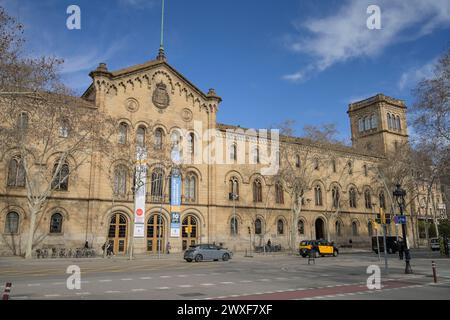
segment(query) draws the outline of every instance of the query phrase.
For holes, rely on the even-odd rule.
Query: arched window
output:
[[[68,190],[68,184],[70,171],[69,169],[69,165],[65,162],[57,173],[56,172],[59,165],[57,161],[54,165],[53,174],[54,176],[54,180],[52,182],[52,189],[66,191]]]
[[[114,193],[115,195],[124,196],[127,194],[127,169],[124,165],[120,165],[115,168],[114,177]]]
[[[391,118],[391,117],[390,113],[387,113],[387,119],[388,129],[392,129]]]
[[[253,151],[253,163],[255,164],[259,164],[260,162],[260,154],[259,149],[258,147],[254,147],[252,153]]]
[[[352,234],[353,236],[357,236],[359,235],[358,230],[358,225],[356,221],[353,221],[352,224]]]
[[[239,182],[237,178],[235,177],[231,177],[229,183],[230,181],[230,193],[234,194],[235,196],[235,200],[238,200],[239,198]]]
[[[368,233],[369,237],[372,237],[373,235],[373,226],[371,221],[369,221],[368,224]]]
[[[195,152],[195,137],[194,133],[189,133],[187,137],[187,141],[188,153],[191,157],[194,156]]]
[[[380,207],[384,209],[384,210],[386,209],[386,205],[385,196],[383,191],[380,191],[379,196],[379,201]]]
[[[371,129],[371,120],[369,116],[365,117],[364,118],[364,127],[366,131]]]
[[[185,183],[184,192],[185,190],[184,198],[187,203],[192,203],[196,201],[196,175],[193,173],[188,173],[185,179]]]
[[[296,155],[295,162],[296,167],[299,168],[300,168],[301,164],[300,156],[298,155]]]
[[[284,221],[282,219],[278,219],[277,224],[277,231],[278,235],[283,235],[284,233]]]
[[[128,135],[128,125],[125,123],[123,122],[119,124],[119,128],[118,143],[121,144],[125,144],[127,143]]]
[[[353,187],[351,187],[349,191],[349,206],[352,208],[356,208],[357,206],[356,193],[356,189]]]
[[[260,235],[262,232],[262,223],[261,219],[257,218],[255,221],[255,234]]]
[[[365,206],[367,209],[371,209],[372,207],[371,193],[369,189],[366,189],[364,193],[365,202]]]
[[[163,201],[164,193],[163,195],[164,189],[164,182],[165,184],[164,178],[164,174],[162,170],[163,169],[156,168],[158,169],[153,170],[151,177],[151,193],[152,201],[155,202],[159,202]]]
[[[337,237],[341,237],[342,235],[342,225],[340,221],[341,220],[337,220],[335,223],[335,232]]]
[[[62,119],[60,127],[60,137],[65,138],[67,138],[69,134],[70,128],[70,123],[68,119]]]
[[[51,216],[50,223],[50,233],[62,233],[62,226],[63,218],[61,214],[59,213],[55,213]]]
[[[253,183],[253,201],[256,202],[262,202],[262,185],[259,179],[256,179]]]
[[[399,132],[401,129],[401,123],[400,118],[398,115],[396,118],[396,127]]]
[[[305,233],[304,222],[303,220],[299,220],[298,223],[298,231],[299,235],[304,235]]]
[[[359,132],[363,132],[364,130],[364,121],[363,119],[359,119],[358,122],[358,126]]]
[[[279,182],[278,181],[275,185],[275,189],[276,201],[277,204],[284,204],[284,192],[282,184]]]
[[[237,160],[237,147],[236,143],[233,143],[230,147],[230,160],[235,161]]]
[[[393,130],[397,130],[397,126],[396,117],[395,115],[391,115],[391,125]]]
[[[332,200],[333,208],[339,208],[340,199],[340,195],[339,188],[336,186],[335,185],[332,189]]]
[[[318,158],[314,158],[313,161],[314,168],[315,170],[319,170],[319,160]]]
[[[142,147],[142,149],[145,145],[145,139],[146,131],[145,127],[141,126],[139,127],[138,128],[136,134],[136,142],[137,146]]]
[[[377,116],[374,114],[372,114],[371,119],[371,129],[377,129],[378,125]]]
[[[348,167],[348,174],[351,175],[353,174],[353,165],[351,161],[348,161],[347,165]]]
[[[164,134],[162,129],[161,128],[157,128],[155,131],[154,140],[154,148],[157,150],[161,150],[163,146],[163,138]]]
[[[8,168],[8,176],[7,185],[11,187],[24,187],[25,185],[25,169],[22,162],[20,157],[15,157],[10,160]]]
[[[368,174],[368,169],[366,164],[364,165],[363,166],[364,176],[366,176],[367,178]]]
[[[5,230],[4,228],[5,234],[16,234],[18,233],[19,223],[19,214],[16,212],[10,212],[6,215],[5,224]]]
[[[317,206],[321,206],[323,205],[322,196],[322,191],[320,185],[318,185],[314,188],[315,192],[315,205]]]
[[[238,219],[234,217],[232,217],[230,221],[230,232],[232,236],[237,236],[238,234]]]
[[[24,112],[21,112],[18,119],[18,128],[23,131],[24,131],[28,129],[28,125],[29,119],[28,113]]]

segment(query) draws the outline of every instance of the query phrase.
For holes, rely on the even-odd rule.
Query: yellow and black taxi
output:
[[[299,247],[299,253],[302,257],[307,258],[310,254],[316,258],[320,256],[327,256],[327,255],[336,257],[339,253],[338,249],[333,242],[329,242],[326,240],[305,240],[300,242]]]

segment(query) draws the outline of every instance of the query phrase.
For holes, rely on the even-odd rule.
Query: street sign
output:
[[[395,217],[394,215],[394,220],[395,224],[406,224],[406,216],[402,215],[396,215]]]

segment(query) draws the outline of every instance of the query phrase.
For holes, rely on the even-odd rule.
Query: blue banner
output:
[[[180,206],[181,204],[181,176],[179,175],[172,175],[171,180],[171,206]]]

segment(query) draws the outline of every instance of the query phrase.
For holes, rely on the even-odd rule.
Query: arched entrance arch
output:
[[[184,218],[182,222],[182,250],[187,250],[188,246],[196,244],[198,242],[199,230],[199,222],[198,218],[191,214],[187,214]]]
[[[112,245],[114,254],[116,255],[121,254],[125,254],[127,249],[128,227],[128,221],[126,215],[122,213],[113,213],[110,219],[108,234],[108,242]]]
[[[317,218],[315,222],[315,230],[316,240],[325,239],[325,224],[323,219],[321,218]]]
[[[162,216],[158,214],[153,214],[148,218],[147,223],[146,233],[147,245],[146,243],[147,252],[152,253],[163,253],[164,251],[165,236],[166,232],[165,226],[165,222]]]

